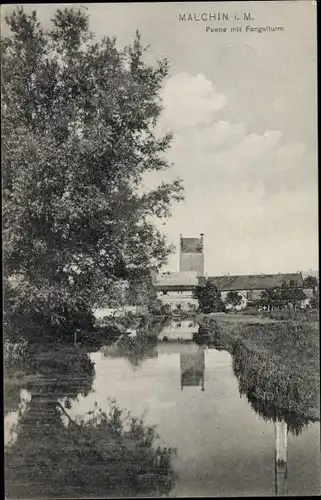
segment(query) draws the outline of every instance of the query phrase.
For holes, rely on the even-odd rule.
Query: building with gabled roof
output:
[[[275,288],[282,285],[284,282],[288,283],[292,282],[299,287],[303,287],[303,280],[301,272],[295,273],[284,273],[272,274],[250,275],[228,275],[203,278],[203,280],[207,279],[217,287],[221,292],[251,290],[265,290],[271,288]],[[201,277],[199,281],[203,281]]]
[[[182,309],[187,310],[191,307],[197,307],[198,303],[196,299],[193,298],[193,292],[197,287],[199,283],[197,273],[196,271],[187,271],[183,272],[164,273],[164,274],[156,277],[154,282],[158,298],[162,301],[164,305],[170,305],[171,309],[175,309],[179,305]]]
[[[243,309],[248,303],[259,299],[263,290],[272,289],[280,286],[284,283],[292,283],[299,288],[303,288],[303,280],[301,272],[296,273],[284,273],[272,274],[250,275],[231,275],[209,277],[200,279],[200,282],[204,283],[207,278],[211,283],[217,287],[221,294],[223,301],[226,301],[227,294],[231,291],[237,291],[241,296],[241,304],[234,309]]]
[[[174,309],[179,303],[183,309],[187,309],[192,306],[197,306],[198,302],[194,299],[193,294],[198,285],[205,285],[207,279],[217,287],[221,294],[223,301],[226,299],[228,292],[233,291],[237,292],[242,296],[241,304],[235,308],[243,309],[250,302],[259,299],[262,291],[275,288],[280,286],[284,283],[292,283],[299,288],[303,288],[303,277],[301,272],[291,273],[244,275],[204,276],[204,248],[203,233],[199,238],[195,237],[184,237],[180,234],[179,272],[165,273],[157,277],[154,281],[158,296],[163,303],[168,304]]]

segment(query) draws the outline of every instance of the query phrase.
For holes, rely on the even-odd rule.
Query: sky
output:
[[[165,172],[149,175],[145,180],[146,189],[181,176],[185,189],[185,201],[173,206],[171,219],[159,228],[167,235],[169,242],[177,246],[180,233],[189,238],[204,233],[205,271],[210,275],[292,272],[318,268],[317,167],[317,77],[316,2],[304,0],[271,2],[216,2],[73,4],[77,7],[82,6],[89,16],[90,26],[97,39],[115,34],[119,48],[131,43],[138,28],[144,45],[150,45],[147,57],[152,62],[165,56],[170,62],[170,72],[162,88],[163,110],[158,127],[159,132],[173,131],[174,139],[166,157],[175,165]],[[226,13],[232,18],[224,21],[179,21],[179,14]],[[36,9],[40,20],[47,26],[58,5],[24,5],[25,10]],[[283,31],[245,32],[245,25],[283,27]],[[170,258],[167,270],[178,271],[178,251]],[[15,6],[2,6],[1,35],[7,34],[2,17]],[[205,31],[207,26],[214,28],[227,28],[226,32]],[[242,21],[243,13],[249,13],[254,20]],[[241,26],[242,32],[231,32],[230,27]],[[234,21],[235,14],[242,19]]]

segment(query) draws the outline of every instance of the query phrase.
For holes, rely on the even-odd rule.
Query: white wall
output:
[[[173,323],[163,328],[159,336],[160,339],[164,339],[162,338],[167,336],[168,340],[193,340],[193,334],[198,331],[198,327],[194,325],[189,321],[182,321],[178,323]]]
[[[105,317],[109,317],[113,316],[118,317],[124,316],[125,312],[131,312],[135,314],[137,310],[137,306],[123,306],[125,307],[117,308],[101,308],[94,310],[95,311],[93,313],[97,320]]]
[[[170,304],[171,309],[175,309],[179,303],[183,310],[189,310],[189,304],[191,304],[198,308],[198,302],[193,296],[192,292],[185,291],[183,292],[167,292],[166,296],[162,292],[158,292],[157,296],[163,304]]]

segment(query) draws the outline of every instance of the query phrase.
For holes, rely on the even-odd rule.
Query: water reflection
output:
[[[288,431],[297,437],[316,419],[311,414],[311,400],[308,393],[302,391],[302,380],[296,376],[294,366],[290,372],[280,366],[276,371],[272,369],[268,358],[250,353],[242,343],[234,345],[233,354],[233,371],[239,382],[239,389],[241,396],[245,395],[252,409],[266,421],[274,421],[275,429],[275,495],[280,496],[286,495],[287,489],[288,463]]]
[[[90,392],[94,375],[94,365],[87,355],[75,349],[54,349],[33,354],[24,367],[24,376],[20,375],[19,380],[22,389],[27,396],[17,416],[16,423],[11,417],[10,436],[7,440],[7,445],[11,445],[6,451],[6,463],[5,474],[7,495],[11,497],[31,497],[64,495],[73,492],[69,482],[68,474],[62,464],[70,460],[71,451],[67,449],[70,444],[67,439],[69,435],[61,420],[60,399],[64,398],[66,407],[70,406],[70,401],[75,398],[81,393],[85,396]]]
[[[288,431],[297,437],[307,428],[309,423],[316,421],[315,413],[311,411],[315,404],[313,389],[307,388],[295,366],[283,365],[280,360],[271,359],[271,355],[254,351],[248,348],[239,338],[232,345],[232,367],[239,384],[239,392],[241,396],[245,396],[251,407],[265,422],[274,422],[275,432],[275,454],[274,458],[275,470],[275,496],[286,496],[288,467]],[[198,345],[206,344],[216,348],[224,349],[224,341],[218,328],[212,336],[206,328],[200,327],[196,339]]]
[[[156,494],[160,496],[168,494],[174,484],[175,478],[172,462],[175,450],[170,447],[165,449],[155,446],[157,435],[155,427],[145,425],[143,418],[132,417],[128,414],[124,416],[114,401],[110,404],[109,414],[95,406],[79,418],[74,418],[69,411],[74,401],[87,397],[92,391],[92,384],[95,376],[94,363],[84,351],[72,348],[46,350],[33,356],[26,368],[26,378],[22,381],[28,397],[15,420],[11,417],[11,437],[7,441],[5,477],[7,496],[15,498],[75,497],[136,496],[142,494],[149,496]],[[28,377],[30,371],[34,374],[33,378]]]
[[[18,412],[21,401],[21,393],[22,383],[21,376],[26,374],[14,370],[10,370],[6,369],[4,376],[4,414],[7,415]]]
[[[250,349],[239,339],[230,345],[225,345],[224,334],[217,328],[212,335],[208,330],[201,326],[194,340],[200,345],[206,345],[210,348],[214,348],[218,350],[227,349],[232,353],[233,366],[233,372],[239,382],[239,394],[246,397],[252,409],[266,421],[284,421],[287,425],[289,431],[295,435],[299,435],[303,430],[307,428],[308,424],[317,421],[315,408],[316,404],[316,395],[313,387],[309,387],[295,365],[290,363],[285,364],[266,353]]]
[[[204,348],[200,347],[196,353],[181,353],[180,356],[181,382],[181,391],[184,387],[193,386],[201,386],[201,390],[204,391],[205,389],[205,363]]]
[[[189,496],[246,496],[282,494],[282,485],[280,473],[276,476],[274,450],[276,446],[275,425],[271,419],[265,421],[258,413],[253,412],[246,398],[239,398],[238,381],[233,372],[233,358],[227,351],[208,348],[186,340],[172,340],[162,341],[162,331],[156,347],[158,356],[145,358],[134,374],[126,356],[106,356],[96,353],[92,355],[97,373],[94,383],[95,392],[72,407],[73,414],[82,414],[91,404],[95,397],[103,407],[109,395],[117,394],[117,399],[122,407],[130,408],[135,414],[147,410],[148,421],[156,424],[165,445],[170,444],[178,448],[179,455],[174,462],[178,477],[171,495],[178,497]],[[290,452],[289,457],[288,494],[313,493],[319,491],[318,454],[318,427],[312,426],[299,437],[287,436]],[[201,391],[203,377],[205,380],[206,392]],[[276,491],[275,479],[279,479]],[[182,378],[185,385],[181,391]]]
[[[17,439],[18,435],[17,431],[20,420],[22,416],[25,412],[27,408],[28,404],[27,403],[31,400],[31,396],[29,392],[21,388],[20,395],[20,402],[16,411],[7,411],[4,420],[4,441],[5,447],[12,446]]]
[[[137,368],[144,360],[157,357],[158,356],[157,345],[157,339],[155,338],[148,337],[142,333],[138,333],[134,338],[127,335],[122,335],[115,343],[110,346],[105,346],[102,350],[104,356],[114,358],[126,358],[134,368]]]
[[[22,385],[30,396],[15,430],[17,439],[6,453],[7,497],[92,497],[149,495],[198,496],[238,496],[284,494],[287,480],[288,494],[314,494],[320,490],[318,463],[318,427],[312,425],[304,432],[288,434],[287,429],[295,421],[284,413],[285,409],[281,404],[285,395],[281,378],[268,379],[263,365],[240,349],[231,355],[223,350],[207,348],[206,331],[196,343],[190,341],[190,333],[195,334],[195,326],[183,325],[187,332],[184,340],[170,339],[163,341],[165,329],[152,337],[156,330],[139,330],[136,336],[126,336],[100,352],[94,352],[89,357],[83,349],[59,349],[34,355]],[[135,416],[147,410],[147,423],[143,425],[136,418],[123,428],[117,407],[111,410],[108,398],[114,396],[122,408],[129,408]],[[295,417],[305,414],[293,411],[302,406],[302,396],[293,390],[286,401]],[[155,423],[161,435],[163,447],[150,446],[156,436]],[[178,338],[184,337],[183,327],[174,324],[171,331],[179,331]],[[179,454],[172,463],[171,446],[178,448]],[[95,400],[101,410],[93,409]],[[94,429],[90,423],[99,422]],[[292,451],[287,457],[287,447]],[[105,411],[107,420],[101,417]],[[176,481],[173,465],[178,476]]]
[[[198,327],[193,320],[184,320],[180,321],[173,321],[162,328],[158,335],[159,340],[168,341],[190,341],[194,340],[195,335],[198,329]]]

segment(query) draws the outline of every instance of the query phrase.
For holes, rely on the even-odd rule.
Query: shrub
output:
[[[227,311],[221,297],[221,293],[215,285],[208,280],[206,280],[204,285],[197,286],[193,294],[195,299],[197,299],[199,304],[199,309],[202,313],[207,314],[214,312],[222,312]]]

